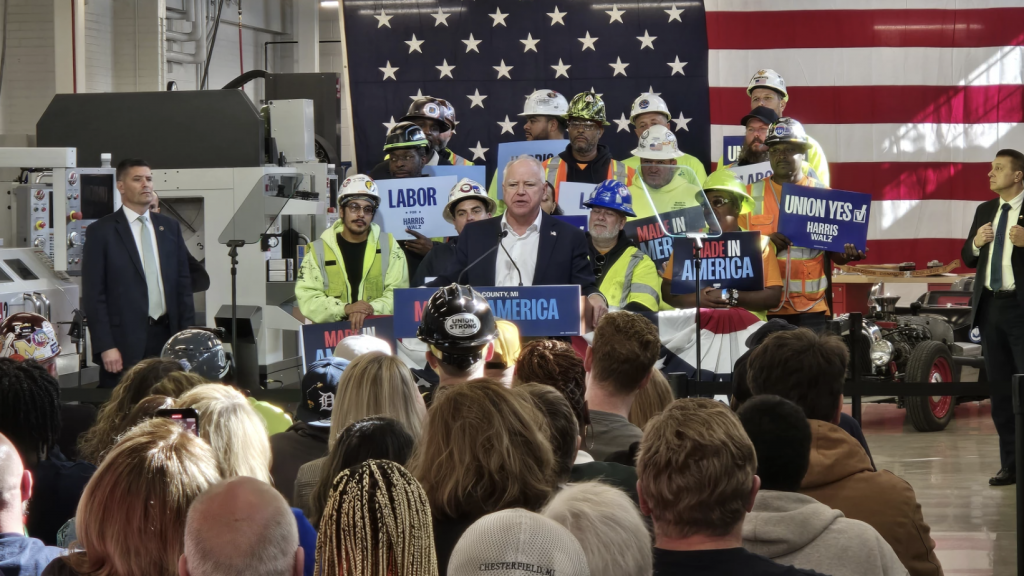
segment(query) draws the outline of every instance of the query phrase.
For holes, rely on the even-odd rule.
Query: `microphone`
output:
[[[520,270],[503,244],[500,240],[507,235],[507,231],[503,231],[500,236],[499,240],[499,244],[508,257],[509,261],[515,268],[518,274],[519,278],[519,287],[523,286],[521,271]]]
[[[457,280],[457,284],[462,284],[462,279],[465,275],[467,271],[487,256],[496,251],[501,244],[502,239],[507,236],[507,231],[504,230],[499,232],[498,236],[499,244],[492,248],[476,259],[466,267],[463,270],[460,274]]]

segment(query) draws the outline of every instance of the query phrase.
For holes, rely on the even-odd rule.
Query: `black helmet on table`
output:
[[[437,352],[441,352],[440,361],[461,370],[466,370],[481,359],[483,351],[496,335],[497,329],[491,309],[487,300],[470,286],[452,284],[438,290],[430,299],[425,307],[420,327],[417,332],[417,337]]]
[[[230,370],[231,362],[229,357],[225,351],[221,340],[212,330],[201,327],[192,327],[181,331],[171,337],[162,349],[161,357],[178,361],[188,372],[196,374],[212,382],[222,381]]]

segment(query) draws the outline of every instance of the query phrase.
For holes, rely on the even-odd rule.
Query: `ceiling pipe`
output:
[[[195,42],[194,53],[188,53],[177,51],[167,50],[165,54],[166,61],[184,64],[204,64],[207,50],[205,15],[203,0],[185,0],[187,21],[191,21],[191,32],[185,33],[167,31],[164,38],[168,41]]]

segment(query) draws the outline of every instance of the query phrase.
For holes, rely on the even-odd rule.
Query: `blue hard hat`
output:
[[[614,180],[606,180],[595,187],[587,201],[582,204],[590,208],[597,207],[601,207],[618,211],[632,217],[636,216],[632,207],[632,195],[628,188],[621,182]]]

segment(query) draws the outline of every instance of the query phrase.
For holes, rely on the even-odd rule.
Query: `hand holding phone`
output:
[[[179,424],[180,426],[198,437],[200,435],[199,424],[199,414],[194,408],[183,408],[181,409],[161,409],[156,412],[156,417],[169,419]]]

